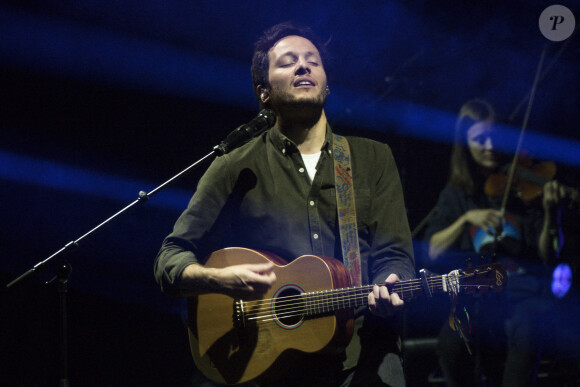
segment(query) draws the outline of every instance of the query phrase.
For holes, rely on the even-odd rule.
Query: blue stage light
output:
[[[557,298],[563,298],[567,294],[570,289],[572,285],[573,279],[573,274],[570,266],[566,263],[561,263],[553,270],[552,277],[551,288],[553,295]]]
[[[138,198],[139,191],[154,187],[153,183],[140,181],[131,178],[112,175],[64,164],[49,160],[31,157],[0,150],[0,179],[22,183],[41,187],[52,188],[124,202],[129,202]],[[147,204],[150,205],[180,211],[186,206],[191,196],[191,192],[169,187]]]

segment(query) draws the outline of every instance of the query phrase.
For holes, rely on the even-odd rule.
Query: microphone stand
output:
[[[68,337],[67,333],[68,331],[67,326],[68,322],[67,317],[67,294],[68,290],[67,283],[73,268],[70,265],[67,261],[63,261],[56,270],[56,275],[49,283],[58,278],[57,290],[59,295],[60,315],[60,349],[62,373],[59,383],[59,387],[68,387]]]
[[[153,196],[158,193],[168,185],[182,176],[213,155],[219,153],[214,150],[186,168],[150,192],[140,191],[137,199],[96,226],[92,229],[77,239],[70,242],[44,260],[38,263],[21,275],[10,282],[5,286],[9,289],[34,274],[42,272],[45,268],[47,264],[54,260],[56,257],[68,255],[78,247],[80,242],[137,204],[146,202]],[[68,282],[72,269],[71,265],[65,261],[58,266],[55,277],[45,283],[47,285],[58,279],[57,290],[59,298],[60,317],[59,326],[60,333],[59,338],[60,343],[61,371],[59,383],[60,387],[69,387],[68,374],[68,335],[67,306]]]
[[[214,147],[212,151],[154,189],[149,192],[139,191],[138,198],[75,240],[70,242],[44,260],[36,264],[30,269],[6,285],[8,290],[33,274],[41,272],[49,262],[59,256],[68,254],[79,247],[80,242],[137,204],[146,202],[170,184],[212,156],[222,156],[272,126],[276,120],[274,112],[264,109],[252,122],[246,125],[242,125],[230,133],[224,141]],[[55,277],[45,284],[49,284],[58,278],[58,288],[60,311],[60,341],[62,373],[59,385],[61,387],[68,387],[68,349],[67,332],[68,324],[67,320],[66,297],[68,292],[67,285],[72,269],[68,262],[64,261],[57,269]]]
[[[120,215],[139,203],[144,203],[168,185],[179,178],[186,173],[211,156],[218,153],[214,150],[197,161],[162,184],[148,193],[144,191],[140,191],[137,199],[116,213],[105,220],[77,239],[70,242],[44,260],[36,264],[30,269],[9,283],[7,284],[7,288],[11,288],[18,283],[35,273],[39,273],[45,268],[46,264],[53,260],[55,257],[69,253],[78,248],[79,242],[87,237]]]

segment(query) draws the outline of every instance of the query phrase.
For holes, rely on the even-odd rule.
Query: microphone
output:
[[[233,131],[218,145],[216,145],[213,149],[217,156],[221,156],[229,152],[254,137],[273,126],[276,120],[276,116],[273,110],[267,109],[263,109],[253,120],[246,124],[240,126]]]

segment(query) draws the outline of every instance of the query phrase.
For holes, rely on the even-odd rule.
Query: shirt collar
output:
[[[277,126],[275,126],[269,130],[269,136],[270,140],[276,149],[280,152],[285,155],[286,155],[298,150],[296,144],[288,138],[283,134],[282,134]],[[330,126],[327,122],[326,129],[325,140],[321,148],[321,150],[327,151],[332,149],[332,131]]]

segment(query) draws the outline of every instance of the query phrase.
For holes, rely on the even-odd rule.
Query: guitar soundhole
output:
[[[301,323],[304,317],[304,302],[300,296],[301,292],[297,289],[292,287],[287,287],[278,293],[274,301],[273,313],[277,320],[283,325],[289,327],[295,326]]]

